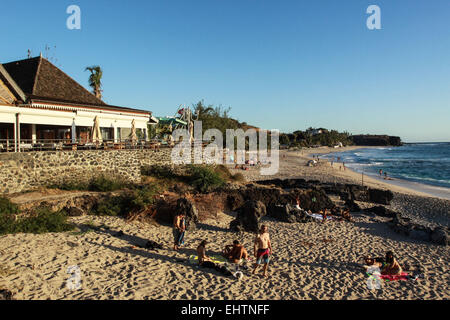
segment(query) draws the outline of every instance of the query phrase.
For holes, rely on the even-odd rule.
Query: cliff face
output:
[[[404,144],[401,142],[401,138],[396,136],[378,135],[355,135],[350,137],[352,140],[356,145],[367,146],[400,146]]]

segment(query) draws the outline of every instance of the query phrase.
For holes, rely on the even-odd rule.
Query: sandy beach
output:
[[[207,255],[219,255],[224,245],[238,238],[251,253],[254,235],[250,233],[233,233],[227,228],[236,215],[232,212],[222,212],[217,219],[202,220],[196,230],[186,234],[186,247],[179,252],[172,251],[172,232],[169,226],[136,222],[127,222],[121,218],[86,216],[70,218],[78,226],[78,231],[40,235],[26,234],[0,236],[0,287],[10,290],[16,299],[263,299],[287,300],[328,299],[449,299],[450,295],[448,266],[450,261],[448,248],[399,235],[389,228],[384,218],[373,215],[353,214],[354,222],[300,223],[282,223],[266,217],[261,220],[268,225],[274,253],[269,269],[270,279],[263,279],[261,274],[253,276],[246,270],[241,280],[221,275],[214,270],[201,268],[186,262],[201,240],[208,239]],[[431,197],[418,192],[367,178],[367,185],[390,189],[396,193],[390,208],[400,211],[412,218],[430,225],[449,225],[450,201]],[[348,170],[343,171],[324,162],[313,168],[304,166],[311,153],[318,154],[320,150],[315,149],[307,152],[280,151],[280,172],[275,178],[299,177],[324,181],[350,182],[359,183],[361,176]],[[367,283],[368,278],[361,264],[363,255],[383,256],[386,250],[393,250],[401,263],[407,262],[415,270],[420,269],[424,277],[414,282],[410,281],[385,282],[380,289],[369,289]],[[79,266],[81,286],[77,291],[67,288],[68,270],[70,266]],[[248,180],[271,179],[275,177],[261,177],[257,169],[233,171],[242,172]],[[165,248],[155,251],[140,248],[148,239],[162,244]],[[123,236],[116,236],[117,231],[123,231]]]

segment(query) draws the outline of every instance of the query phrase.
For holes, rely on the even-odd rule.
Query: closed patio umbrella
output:
[[[102,143],[102,137],[100,129],[98,117],[96,116],[94,119],[94,124],[92,128],[92,142],[98,144]]]
[[[138,139],[137,137],[135,124],[135,120],[133,119],[132,121],[131,132],[129,137],[132,142],[133,145],[135,145]]]

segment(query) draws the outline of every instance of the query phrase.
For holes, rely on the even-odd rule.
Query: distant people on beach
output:
[[[256,262],[253,269],[252,274],[256,274],[255,273],[259,265],[263,264],[263,276],[268,278],[267,272],[270,259],[270,255],[273,255],[270,238],[267,226],[262,225],[259,233],[256,237],[254,243],[254,255],[256,259]]]
[[[296,200],[295,208],[299,210],[303,210],[301,207],[300,199],[297,197]]]
[[[341,214],[342,218],[342,219],[346,220],[350,222],[352,222],[352,217],[351,219],[350,210],[348,209],[344,209],[346,210],[343,210]]]
[[[320,210],[319,212],[322,216],[322,223],[325,223],[328,218],[326,217],[330,216],[330,211],[327,209],[323,210],[324,211]]]
[[[381,168],[379,171],[380,178],[382,176],[383,170]]]
[[[223,256],[233,263],[240,263],[243,259],[248,260],[249,256],[247,250],[240,244],[238,240],[234,240],[232,245],[226,245],[223,251]]]
[[[385,181],[386,179],[387,181],[388,177],[386,170],[384,173],[385,178],[384,176]]]
[[[185,225],[185,214],[183,213],[179,213],[174,217],[173,226],[174,247],[172,248],[176,251],[178,251],[180,247],[184,244],[185,230],[186,229]]]

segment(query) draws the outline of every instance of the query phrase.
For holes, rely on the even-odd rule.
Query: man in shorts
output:
[[[267,273],[268,265],[270,260],[270,256],[272,253],[272,249],[269,235],[267,226],[262,225],[259,233],[256,237],[254,243],[254,254],[256,261],[252,274],[255,274],[256,270],[259,265],[263,264],[263,276],[268,277]]]
[[[185,230],[186,229],[185,224],[186,226],[185,219],[185,214],[183,213],[179,213],[181,214],[178,214],[174,217],[173,226],[174,247],[172,248],[176,251],[178,251],[180,247],[184,244],[184,240]]]

